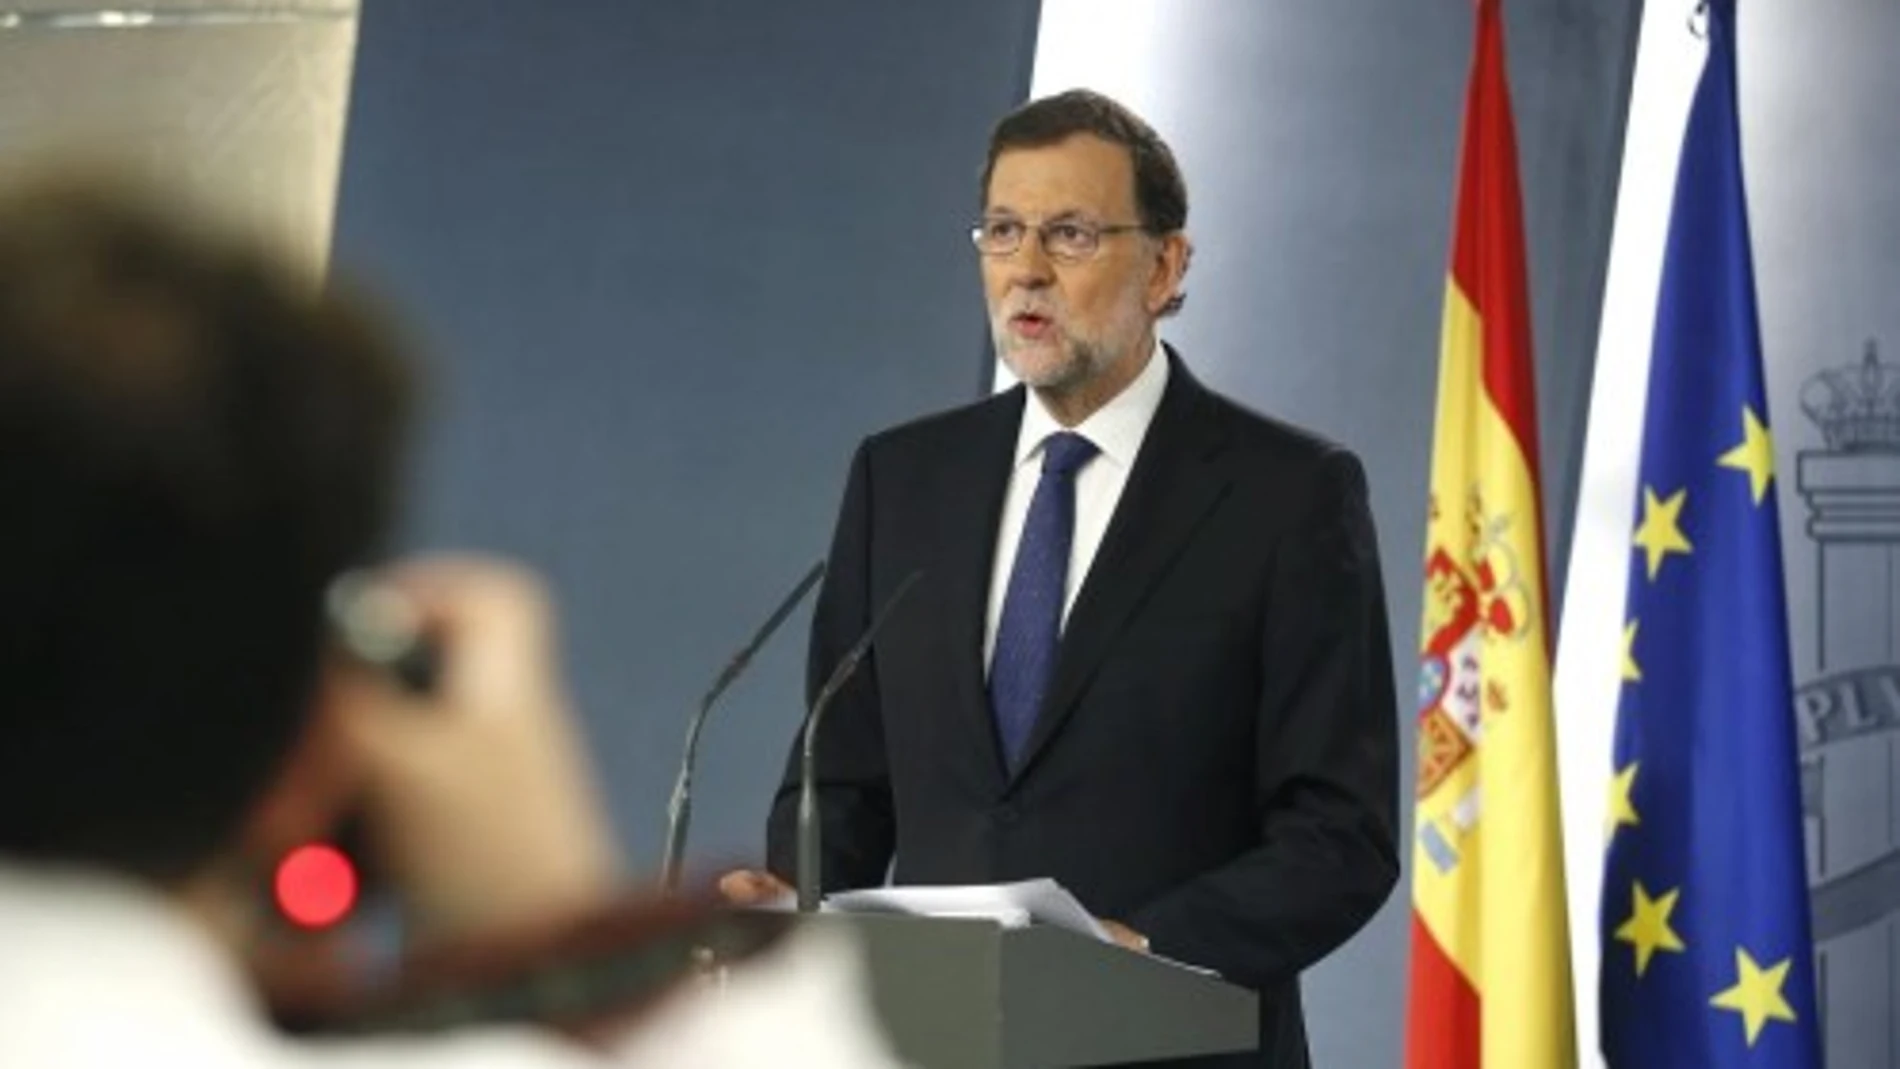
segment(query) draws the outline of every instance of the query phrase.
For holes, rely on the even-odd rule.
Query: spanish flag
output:
[[[1444,313],[1426,546],[1413,882],[1414,910],[1407,1031],[1407,1065],[1413,1069],[1510,1069],[1572,1066],[1575,1048],[1551,690],[1551,647],[1538,470],[1539,451],[1516,149],[1506,75],[1499,0],[1477,0],[1475,52],[1468,86],[1449,278]]]

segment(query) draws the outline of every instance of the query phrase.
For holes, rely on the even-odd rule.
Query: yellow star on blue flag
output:
[[[1684,138],[1668,233],[1651,358],[1628,585],[1624,659],[1611,773],[1613,808],[1600,914],[1601,1049],[1611,1069],[1818,1069],[1821,1064],[1775,483],[1738,134],[1734,0],[1707,2],[1707,55]]]

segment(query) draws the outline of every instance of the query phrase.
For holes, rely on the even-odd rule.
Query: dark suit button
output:
[[[1007,825],[1016,823],[1020,818],[1021,813],[1016,805],[1009,803],[1005,803],[995,807],[991,812],[992,819],[998,824]]]

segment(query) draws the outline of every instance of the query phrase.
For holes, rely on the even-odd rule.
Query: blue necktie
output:
[[[1017,768],[1051,680],[1060,633],[1075,516],[1074,476],[1098,451],[1088,439],[1070,432],[1059,432],[1044,439],[1042,473],[1023,527],[998,626],[989,679],[990,698],[1005,758],[1011,772]]]

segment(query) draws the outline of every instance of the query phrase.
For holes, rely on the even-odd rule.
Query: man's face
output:
[[[984,220],[1018,220],[1028,227],[1021,244],[1012,254],[980,257],[995,350],[1016,376],[1034,389],[1061,393],[1100,378],[1126,363],[1144,345],[1150,345],[1155,314],[1171,294],[1173,282],[1159,253],[1162,243],[1138,229],[1103,233],[1094,256],[1076,263],[1057,262],[1043,245],[1038,227],[1071,222],[1085,227],[1120,226],[1137,223],[1132,161],[1126,147],[1080,133],[1050,146],[1005,150],[996,159],[989,184]]]

